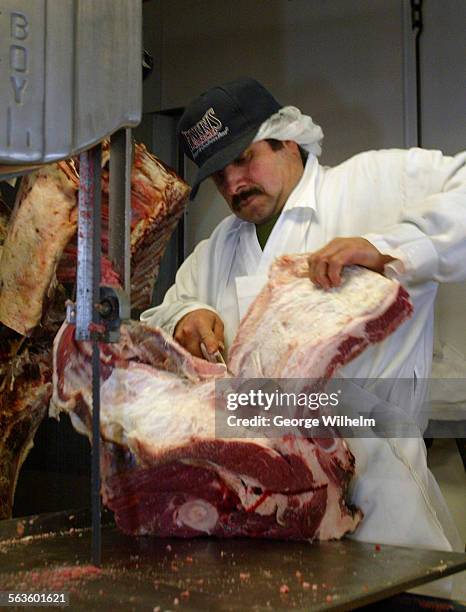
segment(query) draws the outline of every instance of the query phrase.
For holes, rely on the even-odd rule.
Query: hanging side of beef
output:
[[[131,180],[131,204],[132,208],[131,229],[131,304],[134,309],[141,310],[150,307],[155,281],[158,276],[161,260],[171,235],[185,210],[190,189],[171,169],[147,151],[143,144],[136,144],[134,151],[134,159]]]
[[[47,243],[50,238],[49,231],[59,231],[70,215],[72,225],[74,212],[69,190],[63,196],[57,196],[61,181],[71,189],[66,177],[58,178],[63,171],[61,166],[44,168],[39,176],[27,178],[25,190],[18,196],[12,217],[10,207],[0,202],[0,244],[6,242],[6,257],[1,259],[1,277],[8,280],[6,286],[0,289],[1,300],[6,321],[19,329],[21,333],[0,323],[0,518],[11,518],[15,489],[20,469],[33,443],[33,439],[39,425],[46,414],[52,390],[52,339],[63,321],[66,297],[62,288],[54,281],[54,263],[63,248],[63,240]],[[28,220],[33,204],[30,193],[36,197],[37,209]],[[68,209],[63,215],[59,202],[64,202]],[[72,176],[72,166],[65,165],[66,171]],[[24,291],[26,287],[30,295],[30,303]],[[37,325],[37,317],[42,317],[41,325]],[[42,274],[43,278],[35,278],[33,274]],[[30,258],[39,260],[31,265]],[[28,253],[28,238],[32,243]],[[16,291],[12,283],[18,281]],[[8,295],[11,303],[7,302]]]
[[[77,221],[77,200],[78,178],[74,165],[70,160],[42,167],[38,170],[23,177],[12,215],[9,220],[7,235],[3,245],[0,262],[0,321],[8,327],[23,335],[30,335],[32,330],[41,322],[46,298],[51,296],[56,269],[64,248],[76,231]]]
[[[21,335],[0,323],[0,518],[10,518],[12,513],[15,489],[21,467],[33,443],[33,439],[41,422],[46,415],[52,391],[52,340],[61,326],[65,309],[66,294],[62,286],[58,285],[47,303],[41,325],[35,328],[30,336],[26,337]]]
[[[185,209],[190,189],[171,169],[149,152],[143,144],[134,144],[134,157],[131,176],[131,305],[133,309],[141,310],[150,306],[155,282],[158,275],[161,260],[171,235]],[[109,146],[106,142],[103,147],[102,192],[102,251],[104,255],[102,276],[107,279],[105,283],[114,285],[120,282],[117,275],[111,273],[111,265],[107,257],[108,253],[109,176]],[[65,249],[57,274],[58,279],[65,283],[75,283],[77,250],[76,245],[76,236]]]
[[[69,160],[45,166],[23,177],[13,212],[8,221],[8,228],[0,256],[0,322],[21,334],[28,335],[39,325],[56,286],[55,272],[60,283],[75,284],[77,257],[76,243],[78,174],[76,162]],[[162,256],[169,239],[185,208],[190,187],[141,144],[136,144],[131,181],[131,303],[133,308],[142,309],[150,306],[154,284],[157,277]],[[103,158],[104,164],[102,186],[102,246],[104,255],[108,253],[108,173],[109,147],[105,144]],[[114,286],[120,282],[108,259],[103,257],[103,279]],[[6,218],[1,209],[0,236],[3,232]]]
[[[245,378],[311,378],[323,384],[332,376],[337,369],[356,357],[371,343],[379,342],[392,333],[412,313],[412,306],[407,292],[399,283],[367,269],[355,266],[344,269],[342,286],[326,291],[315,287],[309,280],[306,254],[278,257],[271,266],[268,283],[250,307],[243,320],[229,352],[229,369],[234,375]]]
[[[11,214],[11,211],[6,202],[2,198],[0,193],[0,261],[4,242],[7,236],[9,219]]]
[[[52,391],[51,372],[52,352],[39,343],[34,347],[36,351],[28,349],[30,340],[16,334],[0,324],[0,339],[2,348],[0,354],[0,519],[11,517],[15,489],[20,469],[33,443],[33,438],[39,425],[46,414]]]

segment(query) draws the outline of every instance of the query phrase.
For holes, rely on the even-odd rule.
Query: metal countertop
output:
[[[56,590],[69,591],[72,610],[234,610],[348,610],[377,601],[466,568],[466,555],[360,543],[346,539],[336,542],[316,543],[243,539],[222,540],[210,538],[184,540],[126,536],[110,523],[102,527],[102,566],[99,571],[89,567],[91,528],[81,527],[82,515],[59,513],[0,523],[0,590]]]

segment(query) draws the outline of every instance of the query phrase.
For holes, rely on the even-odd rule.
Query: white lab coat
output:
[[[438,282],[458,282],[466,279],[466,152],[450,158],[437,151],[410,149],[373,151],[359,154],[334,168],[324,168],[310,155],[302,178],[291,194],[262,252],[256,236],[255,226],[232,215],[221,222],[209,239],[200,243],[179,269],[175,283],[168,291],[162,304],[143,313],[140,320],[172,333],[179,319],[192,310],[203,308],[215,310],[224,320],[226,347],[230,345],[245,311],[265,282],[268,268],[275,257],[284,253],[314,252],[336,237],[364,236],[383,253],[394,257],[398,260],[386,267],[385,273],[399,278],[409,291],[414,307],[414,316],[383,342],[372,346],[342,370],[341,376],[361,379],[400,378],[421,379],[430,377],[433,339],[433,307]],[[350,445],[357,458],[357,472],[352,491],[352,501],[363,509],[366,517],[354,536],[361,540],[448,550],[465,550],[437,486],[427,467],[423,439],[394,439],[351,439]],[[412,404],[401,407],[423,427],[422,415],[417,414],[424,392],[421,384],[413,393]],[[397,392],[395,388],[384,400],[397,404]]]

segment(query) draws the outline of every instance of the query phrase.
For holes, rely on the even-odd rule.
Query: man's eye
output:
[[[241,164],[248,163],[250,160],[252,156],[252,153],[250,152],[246,152],[241,155],[241,156],[237,158],[236,162],[237,164]]]

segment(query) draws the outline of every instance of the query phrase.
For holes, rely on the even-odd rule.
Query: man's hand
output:
[[[214,353],[218,350],[222,351],[224,348],[224,326],[219,316],[215,313],[206,309],[198,309],[187,314],[177,323],[174,334],[174,339],[179,343],[194,356],[203,358],[200,345],[202,341],[205,346],[208,353]]]
[[[377,272],[382,273],[386,264],[395,258],[381,254],[370,242],[363,238],[357,237],[350,238],[338,238],[334,239],[321,249],[311,254],[308,260],[309,268],[309,275],[312,282],[316,285],[326,289],[339,286],[341,282],[341,272],[343,267],[349,265],[354,264],[362,266]]]

